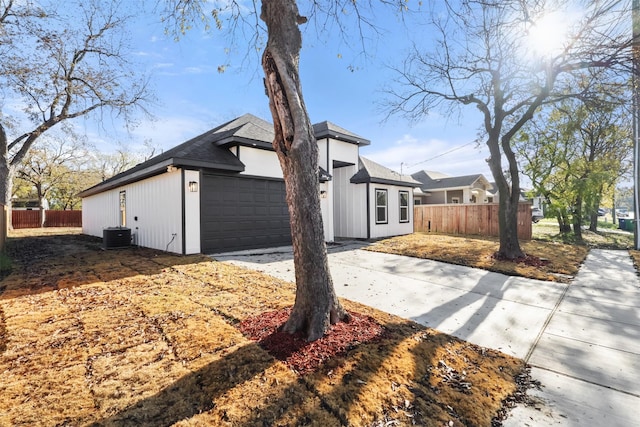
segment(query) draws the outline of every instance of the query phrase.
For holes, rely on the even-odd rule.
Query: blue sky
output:
[[[317,34],[309,22],[304,30],[300,69],[304,99],[313,123],[328,120],[370,140],[371,145],[361,150],[361,154],[398,172],[411,173],[424,169],[455,175],[482,173],[492,182],[491,174],[485,160],[489,156],[486,147],[474,143],[480,118],[472,109],[465,118],[465,125],[458,124],[457,119],[449,120],[436,112],[417,123],[410,123],[402,117],[394,116],[385,121],[381,105],[384,101],[383,86],[394,77],[386,64],[402,61],[409,46],[409,39],[417,33],[415,27],[409,30],[398,24],[398,18],[392,12],[382,11],[376,21],[381,30],[379,37],[372,37],[366,44],[368,59],[358,55],[359,41],[351,48],[335,37]],[[245,59],[246,50],[241,46],[229,56],[225,54],[227,39],[215,30],[193,29],[178,42],[166,34],[158,16],[150,14],[133,31],[132,48],[137,61],[149,72],[158,103],[150,108],[154,121],[143,120],[129,135],[116,132],[107,125],[98,134],[90,121],[85,122],[86,129],[100,148],[106,151],[118,140],[134,149],[145,140],[151,140],[152,145],[161,149],[168,149],[217,125],[248,112],[271,121],[267,98],[264,93],[258,54]],[[225,73],[217,72],[218,66],[229,63]]]

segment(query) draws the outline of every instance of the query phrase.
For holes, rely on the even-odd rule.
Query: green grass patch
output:
[[[610,222],[598,221],[598,232],[592,232],[587,229],[582,229],[582,241],[578,241],[573,231],[566,233],[560,233],[558,224],[555,219],[545,219],[533,225],[533,239],[544,241],[575,245],[585,245],[592,248],[615,249],[629,249],[633,247],[634,243],[634,236],[632,232],[623,231],[618,229],[618,225]]]

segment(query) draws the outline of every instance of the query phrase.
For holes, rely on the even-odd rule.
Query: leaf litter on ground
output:
[[[345,306],[355,321],[335,327],[316,343],[299,343],[279,355],[278,344],[296,337],[277,335],[295,296],[295,285],[263,274],[222,263],[203,256],[182,256],[141,248],[102,251],[99,240],[78,234],[78,230],[61,233],[34,231],[13,234],[7,248],[15,264],[12,273],[3,279],[0,304],[0,425],[33,426],[68,425],[180,425],[261,426],[266,425],[369,426],[382,425],[465,426],[497,426],[515,400],[524,400],[529,370],[521,360],[475,345],[363,305],[344,300]]]

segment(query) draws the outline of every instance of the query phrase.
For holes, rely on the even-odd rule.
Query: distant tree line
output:
[[[153,156],[155,152],[148,141],[138,152],[122,145],[109,152],[101,152],[85,144],[78,138],[72,135],[58,136],[52,137],[45,137],[35,144],[17,168],[12,193],[12,200],[38,200],[38,208],[45,209],[66,210],[81,209],[81,202],[78,193],[118,174]]]

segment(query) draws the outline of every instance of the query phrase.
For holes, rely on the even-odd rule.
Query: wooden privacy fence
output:
[[[44,227],[82,227],[82,211],[78,210],[45,210],[45,218]],[[12,210],[11,221],[13,229],[26,228],[41,228],[41,210]]]
[[[460,204],[418,205],[414,206],[414,232],[438,232],[448,234],[479,235],[488,236],[499,236],[499,227],[498,218],[499,206],[496,202],[489,204]],[[532,236],[532,222],[531,203],[520,203],[518,207],[518,239],[530,240]]]

